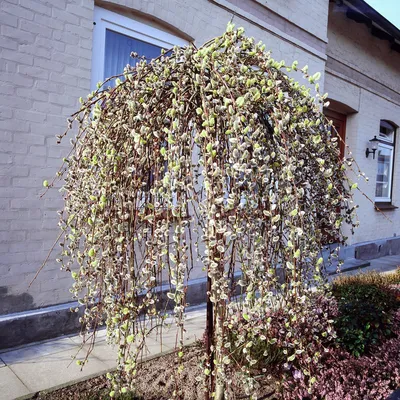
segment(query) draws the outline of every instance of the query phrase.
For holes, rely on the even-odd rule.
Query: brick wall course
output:
[[[333,70],[328,73],[325,88],[331,98],[352,108],[357,112],[347,115],[346,140],[361,169],[370,178],[367,183],[353,175],[354,180],[359,182],[360,189],[373,201],[375,196],[375,191],[377,168],[377,158],[365,158],[365,149],[370,146],[369,140],[379,133],[380,119],[390,120],[400,127],[400,103],[396,99],[395,94],[400,95],[399,70],[400,54],[390,50],[389,42],[373,37],[366,26],[350,20],[345,16],[346,8],[331,4],[328,25],[328,43],[327,54],[353,72],[349,78]],[[360,226],[353,236],[349,236],[349,244],[389,237],[400,234],[400,215],[398,211],[386,212],[386,216],[374,210],[374,205],[359,192],[355,192],[355,203],[360,206],[358,214],[360,222]],[[395,206],[400,206],[400,159],[398,155],[400,150],[400,133],[398,128],[396,141],[392,201]],[[363,76],[367,76],[380,83],[381,87],[379,92],[371,88]],[[357,73],[361,80],[357,82]]]
[[[0,286],[6,286],[10,296],[28,294],[32,297],[32,302],[23,306],[31,308],[67,301],[71,298],[68,289],[70,276],[64,273],[60,275],[59,267],[52,258],[47,272],[28,291],[28,285],[50,248],[57,233],[57,216],[55,212],[60,205],[60,197],[56,191],[46,199],[40,199],[43,180],[53,177],[59,165],[63,147],[57,148],[55,136],[65,130],[67,115],[62,112],[78,107],[78,97],[86,94],[90,88],[90,50],[93,6],[64,0],[2,0],[0,4],[0,269],[1,273]],[[1,313],[13,312],[17,309],[2,308]]]
[[[49,196],[41,199],[43,179],[52,179],[60,164],[60,159],[68,153],[68,142],[58,147],[54,135],[64,132],[67,117],[79,107],[78,97],[85,97],[90,90],[94,0],[1,0],[0,6],[0,286],[6,286],[10,296],[30,295],[31,302],[21,305],[21,309],[34,308],[69,301],[71,296],[68,290],[71,280],[69,274],[59,271],[53,252],[48,265],[28,291],[28,285],[46,255],[58,233],[56,210],[63,205],[57,190],[49,191]],[[193,38],[196,44],[201,44],[212,37],[221,34],[232,16],[229,11],[209,0],[189,1],[185,0],[157,1],[130,0],[110,0],[99,3],[124,15],[133,15],[149,24],[188,38]],[[258,1],[287,20],[288,25],[293,22],[322,41],[326,41],[326,26],[328,15],[327,0],[288,0],[283,7],[281,0],[247,0],[251,2]],[[248,35],[264,41],[276,59],[284,59],[288,62],[298,59],[300,67],[308,63],[311,73],[322,72],[321,87],[324,87],[324,58],[300,48],[287,36],[284,40],[236,15],[234,22],[239,26],[244,26]],[[360,110],[368,111],[367,103],[371,100],[367,93],[360,101]],[[355,118],[349,125],[361,129],[363,124]],[[375,218],[375,222],[381,231],[385,230],[385,223]],[[13,312],[17,309],[3,308],[0,313]],[[339,87],[341,83],[331,80],[331,87]]]
[[[283,17],[301,27],[307,31],[324,40],[326,40],[326,28],[328,16],[326,6],[327,8],[327,0],[289,0],[285,1],[277,0],[253,0],[263,5],[264,5]]]
[[[63,302],[70,300],[69,286],[71,282],[69,274],[60,272],[53,254],[46,268],[28,291],[28,285],[50,248],[58,232],[56,210],[63,205],[58,191],[51,191],[44,199],[40,198],[43,180],[53,177],[61,160],[68,152],[68,144],[57,147],[55,135],[64,132],[68,115],[78,107],[77,99],[90,91],[94,0],[2,0],[0,8],[0,156],[0,255],[1,286],[7,286],[9,296],[31,295],[31,302],[20,306],[32,308]],[[192,37],[199,44],[222,32],[231,17],[230,13],[207,0],[188,2],[183,0],[150,2],[139,0],[111,0],[107,4],[112,7],[125,14],[141,12],[153,17],[148,22],[167,30],[172,26],[184,35]],[[237,24],[245,26],[249,34],[265,41],[272,49],[276,58],[297,59],[304,64],[308,63],[313,71],[323,70],[323,62],[304,53],[288,41],[282,42],[271,34],[244,21],[238,20]],[[3,313],[11,312],[17,309],[1,308]]]

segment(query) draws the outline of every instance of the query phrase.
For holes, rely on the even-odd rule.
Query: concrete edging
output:
[[[79,319],[83,312],[83,307],[79,306],[78,302],[72,302],[28,311],[0,316],[0,349],[6,349],[30,343],[55,338],[60,336],[79,333],[81,327]],[[207,278],[198,278],[190,281],[186,295],[187,302],[189,307],[199,305],[206,302],[206,296]],[[161,291],[160,302],[160,306],[169,309],[168,302],[167,293],[170,289],[169,285],[162,285],[157,290]],[[75,308],[79,307],[79,312],[70,312],[71,308]],[[240,274],[237,274],[237,280]]]

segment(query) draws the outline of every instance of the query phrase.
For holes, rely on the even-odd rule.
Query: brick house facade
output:
[[[364,247],[374,257],[400,251],[400,242],[392,238],[400,232],[400,212],[393,207],[400,204],[400,176],[399,137],[394,132],[400,124],[400,31],[361,0],[286,0],[107,0],[0,0],[0,321],[46,314],[46,310],[59,313],[64,325],[70,320],[65,315],[69,307],[71,277],[60,270],[53,254],[49,263],[29,289],[29,284],[57,236],[57,210],[63,205],[57,190],[50,191],[44,199],[40,198],[43,180],[54,176],[61,159],[68,151],[68,142],[57,146],[55,135],[64,132],[67,117],[79,107],[78,97],[84,97],[105,74],[105,49],[104,30],[109,29],[130,37],[162,47],[162,43],[182,44],[193,42],[198,45],[223,32],[229,19],[246,29],[246,34],[264,42],[277,60],[298,61],[300,66],[308,65],[310,73],[321,72],[321,89],[328,93],[331,104],[327,112],[345,122],[345,138],[362,169],[370,178],[369,184],[360,182],[360,187],[373,202],[383,200],[378,205],[386,208],[389,219],[375,210],[374,205],[363,196],[358,196],[360,227],[350,239],[344,257],[362,257]],[[366,157],[365,151],[374,135],[381,139],[376,158]]]

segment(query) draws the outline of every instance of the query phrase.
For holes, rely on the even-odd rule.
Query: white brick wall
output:
[[[367,84],[358,84],[354,81],[350,82],[329,74],[326,79],[326,90],[332,99],[337,100],[359,112],[347,116],[346,139],[362,171],[370,178],[368,183],[359,180],[359,187],[370,199],[374,200],[377,168],[377,159],[370,156],[366,158],[365,151],[369,145],[369,140],[379,133],[380,119],[390,120],[400,127],[400,103],[396,100],[375,94]],[[336,6],[332,4],[329,18],[328,31],[328,55],[357,71],[392,89],[396,93],[400,96],[400,83],[399,74],[400,54],[390,50],[389,42],[373,37],[366,26],[350,20],[345,16],[345,8]],[[349,244],[389,237],[400,234],[400,210],[386,212],[386,217],[380,213],[375,211],[373,205],[366,197],[357,192],[355,202],[360,205],[359,212],[360,226],[349,240]],[[392,203],[400,207],[400,130],[398,128],[395,156]]]
[[[326,32],[327,28],[328,14],[327,10],[328,4],[328,0],[254,0],[264,5],[283,17],[323,40],[326,41],[327,37]]]
[[[331,3],[328,27],[328,35],[329,43],[327,53],[330,56],[355,69],[399,92],[400,92],[399,65],[399,53],[390,50],[390,46],[389,41],[380,39],[372,35],[369,28],[365,24],[356,22],[347,18],[345,14],[347,8],[337,6]]]
[[[360,166],[361,170],[365,172],[369,178],[369,183],[359,180],[359,187],[370,199],[374,200],[377,169],[377,159],[370,156],[366,158],[365,153],[365,149],[370,146],[369,140],[379,133],[379,126],[381,118],[390,120],[400,126],[400,105],[397,105],[364,89],[360,89],[360,101],[359,112],[348,116],[347,132],[346,139],[353,152],[354,155]],[[400,215],[398,210],[390,211],[386,211],[386,217],[380,213],[374,210],[373,204],[366,198],[357,191],[355,198],[356,203],[360,206],[358,214],[360,221],[360,226],[356,231],[354,236],[350,238],[350,243],[355,243],[372,240],[380,238],[387,238],[395,235],[400,235]],[[397,135],[393,185],[392,201],[394,205],[400,206],[400,159],[399,154],[400,144],[399,135]]]
[[[0,291],[0,314],[67,301],[71,298],[68,292],[70,281],[69,275],[59,271],[53,259],[28,291],[28,285],[47,253],[57,233],[57,216],[55,212],[59,204],[57,191],[50,192],[46,199],[39,199],[43,180],[53,176],[60,163],[60,159],[66,152],[66,147],[57,146],[55,136],[63,131],[70,111],[78,106],[77,97],[86,95],[90,88],[90,70],[92,25],[90,24],[94,6],[92,1],[0,0],[0,287],[6,288]]]
[[[61,207],[60,196],[56,190],[50,191],[43,200],[39,198],[43,180],[54,176],[61,159],[67,152],[68,144],[62,146],[56,145],[55,135],[64,131],[68,115],[78,107],[77,98],[86,95],[90,89],[94,0],[0,0],[0,314],[69,301],[69,274],[59,271],[53,257],[28,291],[28,285],[46,255],[58,233],[56,210]],[[159,25],[166,30],[172,27],[184,36],[193,38],[198,45],[213,37],[221,34],[232,17],[231,13],[208,0],[189,1],[185,0],[109,0],[108,4],[114,10],[128,15],[132,12],[151,16],[147,23]],[[275,58],[291,62],[296,59],[300,65],[309,64],[311,72],[324,71],[324,60],[309,52],[305,52],[288,39],[284,40],[236,16],[235,23],[246,28],[247,34],[265,42]],[[269,6],[286,18],[293,18],[299,25],[303,19],[296,12],[297,2],[291,0],[290,7],[278,7],[278,2],[268,0]],[[319,19],[308,26],[310,32],[322,29],[326,19],[327,6],[322,7],[323,0],[313,0]]]

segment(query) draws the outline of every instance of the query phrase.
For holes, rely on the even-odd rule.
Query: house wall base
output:
[[[4,349],[69,334],[78,333],[80,329],[79,317],[82,316],[83,308],[81,307],[79,312],[70,312],[71,308],[79,307],[77,302],[70,302],[62,304],[29,311],[0,316],[0,349]],[[344,247],[340,249],[340,258],[344,260],[354,259],[361,260],[369,260],[391,255],[400,255],[400,237],[393,237],[374,241],[366,242]],[[207,280],[205,277],[196,279],[190,281],[187,292],[187,301],[188,305],[193,306],[201,304],[206,302],[207,284]],[[167,298],[166,294],[169,290],[169,285],[160,287],[161,294],[161,306],[168,309]],[[370,263],[366,263],[361,266],[357,264],[357,268],[368,266]],[[238,273],[236,279],[240,276]]]
[[[80,326],[79,317],[82,315],[83,309],[78,312],[70,312],[71,308],[75,308],[79,305],[76,301],[62,304],[33,310],[25,312],[16,313],[0,316],[0,350],[43,340],[54,338],[60,336],[79,332]]]
[[[69,302],[59,305],[41,308],[25,312],[16,313],[0,316],[0,350],[48,339],[54,338],[59,336],[79,333],[81,326],[78,318],[83,314],[83,307],[79,306],[78,302]],[[186,299],[188,306],[195,306],[206,302],[207,298],[207,278],[198,278],[190,281],[186,295]],[[173,304],[170,300],[168,305],[167,293],[170,289],[169,285],[164,285],[159,289],[162,293],[160,297],[160,309],[171,309]],[[78,312],[72,312],[76,307],[80,307]],[[236,279],[240,276],[238,273]]]
[[[392,255],[400,255],[400,237],[393,237],[389,238],[366,242],[351,246],[354,250],[354,258],[362,260],[369,260]]]

